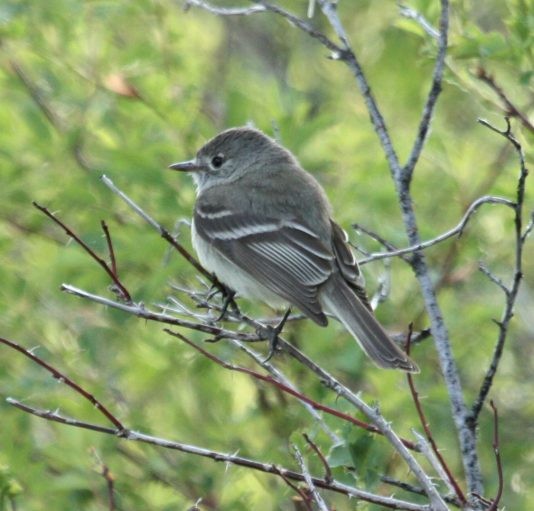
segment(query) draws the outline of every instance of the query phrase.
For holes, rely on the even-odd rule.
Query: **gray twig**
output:
[[[427,19],[420,13],[416,10],[403,4],[399,3],[399,10],[401,15],[406,18],[415,20],[423,29],[426,33],[434,39],[439,41],[440,35],[439,31],[435,29]]]
[[[401,249],[392,249],[387,252],[378,252],[369,254],[367,257],[358,261],[359,265],[363,265],[373,261],[387,258],[400,256],[426,249],[450,238],[456,235],[461,236],[463,233],[467,224],[472,216],[482,204],[501,204],[515,209],[515,203],[508,199],[496,196],[484,196],[475,200],[467,209],[459,223],[449,230],[429,240]],[[362,230],[361,226],[354,224],[356,228]],[[369,234],[368,230],[365,234]],[[393,247],[389,243],[388,246]]]
[[[213,14],[223,16],[245,16],[263,12],[267,9],[260,5],[241,8],[230,8],[214,6],[208,2],[201,0],[186,0],[183,9],[187,11],[191,7],[199,7]]]
[[[526,182],[528,171],[522,146],[512,133],[509,119],[505,118],[507,127],[503,130],[498,129],[487,121],[479,118],[479,123],[505,138],[513,145],[517,153],[519,164],[519,174],[516,189],[516,199],[514,203],[514,232],[515,238],[514,267],[511,285],[506,286],[504,282],[489,271],[482,270],[490,279],[505,292],[505,306],[500,320],[496,321],[498,328],[498,333],[491,361],[483,380],[477,397],[472,407],[469,423],[474,433],[477,425],[478,417],[487,398],[500,362],[508,334],[509,325],[514,313],[515,305],[523,275],[523,255],[525,243],[528,235],[532,229],[532,216],[524,231],[523,227],[523,216]]]
[[[329,511],[329,510],[324,500],[318,491],[309,472],[308,468],[300,451],[294,443],[292,446],[294,452],[294,456],[299,466],[301,471],[304,476],[311,497],[321,511]]]

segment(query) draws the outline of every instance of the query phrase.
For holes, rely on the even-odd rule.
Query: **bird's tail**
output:
[[[324,308],[338,319],[352,335],[364,351],[380,368],[396,368],[414,373],[419,372],[419,368],[392,340],[386,333],[373,314],[361,301],[350,288],[339,274],[333,274],[320,290],[320,300]]]

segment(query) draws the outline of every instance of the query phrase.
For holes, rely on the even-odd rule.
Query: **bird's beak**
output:
[[[168,168],[174,170],[188,172],[194,172],[198,171],[203,170],[203,166],[197,163],[195,159],[186,161],[182,162],[172,163]]]

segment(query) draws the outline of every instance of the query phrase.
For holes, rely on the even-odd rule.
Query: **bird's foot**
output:
[[[280,322],[274,327],[269,326],[265,327],[264,332],[263,332],[269,342],[269,351],[267,356],[264,362],[268,362],[274,355],[277,349],[279,340],[278,336],[282,331],[285,324],[291,312],[290,306],[286,311]]]
[[[216,320],[217,322],[222,320],[226,314],[230,305],[234,311],[238,312],[239,310],[237,305],[234,299],[236,292],[218,280],[215,275],[213,284],[208,293],[206,299],[208,301],[212,299],[216,294],[221,293],[223,298],[223,301],[220,313]]]

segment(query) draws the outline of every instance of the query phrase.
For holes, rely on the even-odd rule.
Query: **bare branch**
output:
[[[113,414],[97,399],[90,393],[77,384],[63,373],[56,369],[29,350],[23,347],[17,343],[4,338],[0,338],[0,343],[1,343],[19,352],[46,370],[58,381],[65,384],[86,400],[90,402],[106,419],[114,425],[118,433],[120,433],[126,429],[124,427],[117,417]]]
[[[331,468],[326,458],[319,448],[311,439],[307,433],[303,433],[304,438],[310,447],[317,455],[321,461],[325,470],[325,480],[333,480],[333,476],[332,473]]]
[[[448,43],[449,21],[449,0],[441,0],[441,9],[439,25],[438,48],[432,79],[432,83],[422,113],[416,138],[410,155],[407,162],[402,169],[401,176],[403,183],[403,188],[409,189],[414,170],[420,156],[428,135],[432,119],[439,95],[442,89],[442,82]]]
[[[415,20],[423,29],[428,35],[434,39],[439,41],[440,35],[439,31],[434,28],[423,15],[414,9],[403,4],[399,4],[399,9],[401,16],[406,18]]]
[[[277,368],[268,361],[266,361],[264,356],[257,352],[251,349],[244,343],[236,339],[228,339],[232,344],[237,347],[249,356],[256,363],[262,367],[272,375],[279,382],[298,393],[301,394],[297,386],[293,383]],[[330,438],[335,445],[340,445],[343,441],[331,428],[327,426],[320,413],[310,404],[303,401],[300,401],[310,414],[323,430]]]
[[[414,404],[427,439],[446,477],[445,481],[453,490],[462,505],[466,504],[467,500],[463,492],[460,488],[449,467],[438,448],[433,436],[427,419],[425,415],[419,398],[419,394],[415,386],[414,379],[412,374],[407,374],[407,379]],[[410,323],[408,334],[406,340],[406,352],[409,357],[410,352],[412,327]]]
[[[499,425],[499,420],[498,411],[492,399],[489,401],[493,412],[494,424],[494,436],[492,446],[494,451],[498,475],[498,487],[497,494],[488,511],[497,511],[502,497],[504,486],[504,482],[502,462],[500,452]]]
[[[401,172],[399,160],[395,150],[384,119],[359,61],[350,45],[348,37],[338,16],[336,3],[326,0],[318,0],[319,5],[341,42],[343,51],[339,55],[339,59],[345,62],[353,74],[370,116],[372,125],[378,137],[383,149],[395,182],[397,182]]]
[[[132,301],[129,292],[118,278],[115,271],[99,256],[71,229],[45,207],[38,204],[34,200],[33,205],[63,229],[69,237],[70,237],[88,253],[92,259],[96,261],[104,270],[114,283],[119,295],[125,302],[129,303]]]
[[[476,77],[486,84],[496,93],[503,105],[503,107],[507,116],[518,118],[523,126],[524,127],[531,132],[534,132],[534,125],[529,121],[528,117],[515,106],[504,91],[501,86],[498,85],[494,77],[486,71],[484,67],[480,66],[477,71]]]
[[[478,417],[486,400],[490,390],[501,359],[508,333],[510,323],[514,314],[515,304],[523,277],[523,256],[526,237],[532,228],[529,223],[523,232],[523,213],[525,197],[526,182],[528,171],[522,146],[512,133],[509,119],[505,117],[506,125],[506,130],[500,130],[485,120],[479,119],[480,124],[504,137],[512,144],[516,151],[519,163],[519,174],[516,187],[516,199],[514,205],[514,227],[515,241],[514,268],[511,286],[507,286],[489,271],[485,274],[504,291],[506,296],[505,305],[501,318],[498,322],[498,334],[491,361],[483,380],[477,397],[472,407],[469,423],[474,432],[476,428]]]
[[[381,481],[385,483],[402,489],[408,492],[413,493],[420,495],[424,495],[425,494],[422,488],[412,485],[403,481],[398,480],[388,476],[382,476]],[[453,505],[460,508],[460,504],[457,499],[451,496],[444,496],[444,500],[448,503]]]
[[[318,41],[333,53],[332,58],[335,60],[342,58],[343,49],[334,43],[321,32],[317,30],[311,25],[297,16],[285,10],[278,6],[262,0],[250,0],[261,5],[267,10],[272,12],[284,18],[296,27]]]
[[[311,476],[301,453],[297,446],[293,445],[293,449],[295,458],[305,478],[306,483],[308,487],[309,492],[313,501],[317,504],[318,508],[322,511],[329,511],[329,510],[324,500],[317,490],[314,484]]]
[[[486,276],[503,291],[506,296],[510,295],[510,290],[504,283],[502,279],[496,276],[484,263],[480,262],[479,265],[479,270]]]
[[[213,14],[223,16],[243,16],[251,15],[257,13],[263,12],[266,10],[263,6],[259,5],[246,8],[228,8],[215,6],[206,1],[200,0],[186,0],[183,9],[187,11],[191,7],[197,7],[207,11]]]
[[[263,340],[256,334],[250,334],[228,330],[214,326],[202,323],[196,323],[180,319],[170,315],[149,310],[142,303],[138,304],[125,304],[121,302],[117,302],[98,295],[93,294],[86,291],[67,284],[62,284],[60,289],[70,294],[107,306],[114,308],[144,319],[156,321],[167,324],[176,326],[180,326],[212,335],[218,339],[229,338],[233,338],[248,342],[258,341]]]
[[[117,277],[118,273],[115,255],[112,241],[108,226],[104,220],[101,221],[101,226],[103,230],[108,248],[108,251],[110,259],[111,269],[112,273]]]
[[[108,466],[102,461],[95,448],[91,448],[91,452],[97,464],[99,473],[103,478],[106,482],[108,498],[108,511],[115,511],[116,507],[115,495],[115,491],[114,487],[115,481],[113,476]]]
[[[12,398],[7,398],[6,401],[11,405],[26,412],[44,419],[62,424],[116,436],[124,440],[140,442],[203,457],[209,458],[215,461],[238,466],[243,466],[255,470],[302,482],[306,482],[304,474],[271,464],[207,449],[193,445],[177,442],[131,430],[119,430],[81,421],[63,416],[58,413],[32,407]],[[410,511],[428,511],[428,506],[377,495],[334,481],[328,482],[320,478],[312,477],[312,481],[315,486],[389,508]]]
[[[165,332],[181,340],[210,360],[222,367],[229,370],[246,374],[256,379],[273,385],[283,392],[293,396],[317,409],[346,421],[367,431],[380,434],[384,434],[378,428],[362,421],[350,415],[327,406],[323,405],[290,387],[278,381],[271,376],[265,376],[253,370],[226,362],[222,360],[193,342],[183,335],[178,332],[172,331],[168,329],[164,329]],[[401,439],[402,444],[411,449],[415,449],[414,443]]]
[[[515,209],[515,203],[508,199],[496,196],[483,196],[474,201],[467,209],[464,215],[458,224],[449,230],[434,238],[402,249],[395,249],[388,252],[380,252],[372,253],[367,257],[358,261],[361,266],[372,261],[393,257],[400,256],[426,249],[450,238],[456,235],[461,236],[463,233],[468,222],[472,216],[482,204],[501,204]],[[362,230],[360,224],[354,224],[354,228]]]

